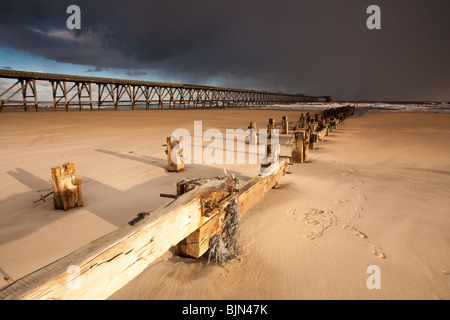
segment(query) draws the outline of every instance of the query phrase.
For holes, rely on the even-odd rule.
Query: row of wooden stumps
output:
[[[308,161],[308,150],[315,150],[317,143],[323,141],[324,137],[329,135],[329,133],[338,128],[344,121],[348,117],[353,115],[355,107],[353,106],[346,106],[327,110],[315,114],[313,119],[309,113],[301,114],[300,118],[294,128],[294,131],[292,136],[288,143],[289,146],[293,142],[291,153],[291,163],[302,163]]]
[[[315,150],[317,143],[323,140],[331,131],[336,129],[348,117],[353,115],[355,107],[350,105],[326,110],[315,114],[313,118],[308,111],[304,116],[303,112],[293,129],[293,132],[288,144],[289,145],[293,142],[291,153],[291,163],[302,163],[308,161],[308,150]],[[179,141],[172,137],[167,138],[166,150],[169,172],[179,172],[184,170],[183,151],[179,144]],[[249,145],[255,145],[258,143],[258,135],[255,121],[250,123],[249,128]],[[274,130],[276,129],[276,123],[274,119],[270,117],[267,127],[267,138],[270,139]],[[281,134],[289,134],[289,124],[287,116],[282,116]],[[271,157],[271,147],[268,143],[267,153],[267,157]]]

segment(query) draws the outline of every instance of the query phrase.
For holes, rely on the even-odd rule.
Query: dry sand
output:
[[[429,114],[384,113],[350,118],[311,152],[309,163],[290,166],[292,174],[284,176],[280,188],[273,190],[243,217],[239,245],[239,259],[230,262],[224,267],[208,264],[206,259],[193,260],[176,257],[172,249],[121,290],[112,295],[111,299],[450,299],[450,293],[450,159],[450,115]],[[300,112],[235,110],[177,111],[137,111],[6,113],[0,114],[0,272],[17,279],[59,258],[130,221],[141,211],[152,209],[170,200],[158,197],[160,193],[175,193],[175,182],[186,178],[211,177],[222,173],[224,168],[238,176],[243,183],[258,174],[258,165],[187,165],[184,173],[166,173],[165,139],[175,128],[185,128],[193,132],[193,120],[203,120],[203,129],[247,128],[250,121],[256,121],[258,128],[266,127],[268,118],[275,118],[279,124],[284,114],[292,122],[298,119]],[[82,183],[85,206],[65,212],[53,210],[52,196],[46,202],[32,203],[51,189],[50,169],[67,161],[75,163]],[[381,290],[369,290],[366,285],[369,265],[378,265],[381,272]],[[282,154],[289,154],[289,150],[283,147]],[[283,136],[281,142],[286,142],[289,137]]]

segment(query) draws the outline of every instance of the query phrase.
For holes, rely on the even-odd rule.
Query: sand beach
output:
[[[450,216],[449,212],[450,176],[450,114],[422,113],[366,113],[349,119],[309,153],[309,163],[291,165],[279,188],[272,190],[242,218],[237,258],[223,266],[208,262],[205,256],[197,260],[178,257],[170,250],[122,289],[111,295],[110,299],[405,299],[450,299]],[[194,132],[194,121],[202,121],[203,129],[247,129],[250,121],[255,121],[258,129],[267,127],[268,118],[274,118],[279,126],[282,116],[287,116],[292,126],[300,116],[300,111],[278,110],[135,110],[137,111],[3,112],[0,117],[0,270],[0,288],[8,284],[3,278],[18,279],[68,254],[74,250],[126,224],[140,212],[169,203],[170,199],[158,197],[160,193],[174,193],[176,182],[187,178],[214,177],[226,171],[234,174],[244,183],[259,174],[259,164],[190,164],[180,173],[168,173],[163,144],[174,129],[182,128]],[[33,203],[51,190],[50,168],[68,162],[73,162],[82,181],[84,206],[67,211],[54,210],[51,196],[44,202]],[[367,287],[367,267],[377,265],[381,273],[381,289],[371,290]],[[291,135],[280,135],[281,155],[289,155],[291,149],[285,146]]]

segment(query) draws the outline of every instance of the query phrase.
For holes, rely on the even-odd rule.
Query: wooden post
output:
[[[318,142],[318,135],[316,133],[312,133],[310,136],[310,148],[313,150],[315,150],[317,142]]]
[[[83,206],[83,203],[81,189],[81,180],[77,176],[74,164],[70,163],[65,163],[64,165],[57,167],[51,168],[52,176],[52,185],[53,189],[54,209],[61,209],[66,211],[71,208]]]
[[[317,134],[315,132],[315,125],[313,124],[312,123],[309,127],[309,138],[310,136],[309,143],[309,149],[314,150],[317,142]]]
[[[256,124],[255,122],[250,122],[250,124],[248,128],[249,130],[249,145],[257,145],[258,141],[257,135]]]
[[[309,130],[307,130],[302,138],[303,138],[303,162],[307,162],[308,160],[308,152],[310,139]]]
[[[274,174],[274,172],[278,170],[279,162],[280,149],[280,145],[278,144],[275,145],[267,144],[266,149],[267,147],[267,156],[263,158],[261,162],[260,173],[261,176],[269,175]]]
[[[304,132],[302,131],[296,131],[295,134],[295,138],[291,153],[291,162],[294,163],[302,163],[303,161],[303,138]]]
[[[283,116],[282,119],[282,134],[288,134],[289,129],[288,127],[288,123],[287,116]]]
[[[184,170],[183,151],[179,144],[179,142],[177,139],[176,141],[174,137],[168,137],[167,140],[167,149],[166,151],[168,163],[168,171],[171,172],[178,172]]]
[[[305,120],[306,120],[302,112],[300,119],[299,118],[300,128],[305,128]]]
[[[276,125],[274,119],[269,119],[269,123],[267,129],[268,127],[267,132],[267,138],[271,138],[272,130],[275,129],[276,129]]]

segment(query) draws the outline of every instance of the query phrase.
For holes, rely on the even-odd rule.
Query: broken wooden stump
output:
[[[308,162],[308,152],[309,148],[310,138],[309,130],[307,130],[306,129],[305,134],[303,137],[303,162]]]
[[[294,163],[302,163],[303,161],[303,154],[304,140],[303,135],[304,137],[304,131],[297,130],[294,134],[294,143],[292,147],[291,156],[291,162]]]
[[[81,188],[81,184],[82,180],[78,179],[74,164],[70,163],[65,163],[64,165],[52,168],[51,170],[52,174],[52,185],[53,191],[54,209],[61,209],[66,211],[72,208],[79,207],[83,206],[83,202]]]
[[[282,134],[288,134],[289,132],[289,126],[287,118],[287,116],[283,116],[282,119]]]
[[[316,147],[318,140],[318,135],[316,133],[312,133],[310,136],[310,146],[311,150],[315,150],[316,148]]]
[[[315,132],[316,125],[314,124],[314,120],[312,120],[312,124],[310,125],[308,130],[309,132],[309,149],[314,150],[315,150],[316,144],[318,141],[317,136]]]
[[[318,129],[316,132],[317,138],[319,142],[322,142],[327,134],[328,130],[329,129],[322,124]]]
[[[269,119],[269,122],[267,128],[267,138],[271,138],[272,136],[272,131],[276,129],[276,124],[274,120],[275,119]]]
[[[302,112],[300,118],[298,122],[299,124],[299,128],[303,129],[304,128],[305,128],[306,123],[306,119],[303,114]]]
[[[261,159],[260,175],[265,176],[263,175],[268,175],[273,174],[274,171],[278,170],[279,163],[279,159],[281,148],[279,144],[272,145],[267,143],[266,148],[266,156]]]
[[[167,140],[167,150],[166,150],[168,165],[168,171],[171,172],[178,172],[184,170],[183,150],[180,146],[179,141],[177,140],[173,137],[168,137]]]

